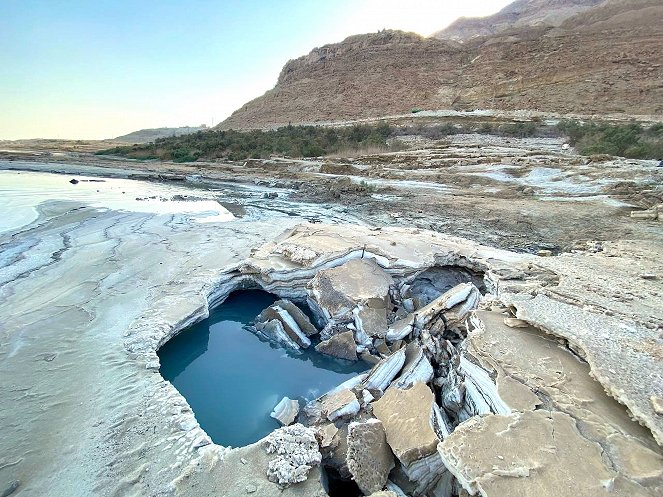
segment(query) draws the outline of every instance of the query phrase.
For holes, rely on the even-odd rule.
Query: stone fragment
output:
[[[387,390],[382,398],[372,403],[374,415],[383,423],[388,443],[395,455],[405,465],[409,465],[417,460],[435,453],[439,440],[431,426],[432,407],[434,400],[434,395],[428,386],[422,383],[417,383],[407,390],[392,388]]]
[[[312,323],[309,318],[299,307],[289,300],[283,299],[275,302],[273,305],[280,307],[288,312],[295,321],[301,330],[303,332],[308,336],[316,335],[318,331]]]
[[[405,318],[395,322],[390,326],[386,336],[388,340],[393,341],[404,338],[411,333],[422,329],[435,318],[445,311],[452,309],[455,306],[464,302],[479,290],[471,283],[462,283],[449,290],[441,296],[423,308]]]
[[[510,317],[506,317],[503,321],[505,325],[506,325],[513,328],[527,328],[531,325],[525,321],[520,319]]]
[[[309,284],[308,289],[309,303],[314,310],[328,321],[332,319],[337,319],[350,313],[357,306],[368,302],[372,308],[388,308],[390,303],[389,288],[393,283],[393,279],[372,259],[353,259],[335,268],[320,270]]]
[[[400,371],[405,361],[405,349],[402,349],[385,358],[372,368],[372,369],[363,383],[363,388],[384,391]]]
[[[383,424],[377,419],[371,419],[365,422],[353,422],[348,425],[348,442],[347,462],[350,473],[360,489],[365,495],[379,491],[384,488],[390,471],[394,466],[393,456],[387,444]]]
[[[466,357],[460,356],[460,370],[464,378],[465,394],[465,402],[459,418],[463,420],[475,415],[481,415],[490,413],[505,414],[510,414],[511,410],[500,396],[496,385],[486,371],[469,360]]]
[[[362,305],[353,309],[354,323],[357,330],[363,332],[369,337],[378,337],[383,338],[386,334],[388,325],[387,322],[387,311],[385,307],[373,308],[368,305]]]
[[[311,344],[310,340],[307,336],[301,329],[292,315],[285,309],[274,304],[262,311],[256,319],[256,328],[258,328],[259,324],[276,320],[280,322],[284,331],[292,341],[294,341],[300,348],[308,348]]]
[[[663,398],[662,398],[655,396],[651,396],[650,399],[651,404],[654,411],[657,415],[663,415]]]
[[[323,397],[321,404],[321,409],[322,415],[326,417],[329,421],[335,421],[335,420],[345,416],[352,416],[360,411],[360,405],[355,395],[350,389],[344,389],[330,393]]]
[[[257,322],[255,326],[259,336],[261,336],[267,340],[280,344],[292,350],[300,350],[300,345],[296,342],[295,342],[285,330],[281,321],[277,319],[273,319],[267,322],[259,323]]]
[[[401,389],[405,389],[409,388],[414,384],[418,382],[427,383],[433,378],[434,371],[429,361],[424,354],[422,348],[415,342],[411,342],[406,348],[406,357],[402,372],[398,379],[394,383],[395,387]]]
[[[360,358],[365,362],[372,365],[378,364],[380,362],[380,358],[367,352],[363,352],[360,354]]]
[[[327,423],[317,428],[319,444],[322,449],[333,447],[338,429],[333,423]]]
[[[297,416],[299,409],[299,401],[290,399],[286,396],[276,405],[270,416],[280,422],[284,426],[292,424]]]
[[[305,481],[311,468],[320,464],[321,456],[315,436],[315,431],[300,424],[296,424],[273,431],[266,439],[266,451],[277,455],[269,462],[267,475],[270,481],[275,482],[284,487],[296,483]]]
[[[379,339],[375,341],[375,348],[379,354],[380,354],[385,357],[391,355],[392,351],[391,350],[383,339]]]
[[[320,353],[343,359],[354,361],[358,360],[357,353],[357,346],[354,340],[354,336],[352,330],[335,335],[327,340],[321,342],[314,348]]]
[[[368,497],[397,497],[399,496],[395,493],[391,491],[387,490],[388,491],[381,491],[370,494],[370,496]]]

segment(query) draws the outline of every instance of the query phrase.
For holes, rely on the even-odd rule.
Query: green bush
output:
[[[364,124],[337,128],[327,128],[312,126],[289,126],[269,131],[202,131],[192,134],[173,137],[159,138],[153,143],[113,148],[96,152],[105,155],[119,155],[139,159],[158,157],[163,160],[171,160],[177,162],[191,162],[200,159],[224,159],[239,161],[251,158],[257,159],[277,155],[296,157],[315,157],[329,154],[341,150],[355,149],[359,150],[374,147],[387,147],[386,139],[393,135],[393,128],[384,121],[375,125]]]
[[[576,121],[562,121],[556,126],[560,133],[568,137],[570,143],[583,155],[594,155],[605,154],[637,159],[654,159],[659,160],[663,158],[663,124],[655,124],[646,128],[639,123],[615,124],[591,122],[583,123]]]

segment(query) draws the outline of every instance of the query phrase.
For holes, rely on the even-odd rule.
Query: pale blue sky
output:
[[[489,15],[508,4],[510,0],[472,0],[458,1],[436,0],[283,0],[278,2],[262,0],[1,0],[0,8],[0,139],[37,138],[108,138],[146,127],[216,124],[245,102],[260,95],[273,86],[284,63],[289,59],[306,54],[314,47],[342,40],[346,36],[389,28],[413,31],[426,35],[443,28],[459,16]]]

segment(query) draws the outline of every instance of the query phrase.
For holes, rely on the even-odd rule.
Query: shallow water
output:
[[[226,446],[242,446],[257,441],[280,425],[268,415],[284,395],[294,399],[313,399],[368,368],[366,364],[336,360],[319,354],[312,348],[297,354],[261,340],[244,327],[264,309],[278,298],[263,291],[243,291],[231,294],[227,300],[212,312],[209,318],[184,331],[164,345],[159,351],[162,375],[174,385],[190,404],[200,425],[211,437],[214,442]]]
[[[195,192],[188,188],[143,181],[126,179],[90,177],[79,175],[65,175],[48,173],[0,170],[0,207],[4,215],[0,218],[0,233],[13,231],[27,225],[37,219],[38,215],[36,207],[43,202],[51,200],[61,200],[72,201],[102,209],[169,215],[181,214],[194,219],[199,222],[223,222],[232,220],[234,216],[226,209],[213,199],[204,199],[193,201],[173,200],[174,195],[190,195]],[[70,179],[76,179],[79,183],[71,184]]]

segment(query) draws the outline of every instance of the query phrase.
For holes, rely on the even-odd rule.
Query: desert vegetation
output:
[[[222,159],[227,160],[264,159],[273,156],[302,157],[317,157],[324,156],[347,157],[400,150],[404,147],[401,141],[388,139],[406,136],[419,136],[433,140],[443,140],[451,135],[480,133],[515,138],[546,137],[568,137],[569,142],[583,155],[605,154],[637,159],[663,159],[663,124],[657,124],[647,127],[637,123],[615,124],[596,122],[562,121],[554,127],[540,121],[514,122],[466,121],[431,124],[427,123],[395,126],[385,122],[338,127],[302,126],[287,126],[272,130],[234,131],[201,131],[188,135],[160,138],[151,143],[115,147],[96,152],[101,155],[117,155],[140,160],[157,159],[178,162],[192,162],[199,159],[208,160]]]
[[[564,136],[568,136],[570,144],[574,146],[580,154],[587,155],[605,154],[636,159],[648,159],[663,160],[663,124],[659,123],[646,127],[638,123],[632,123],[619,125],[597,122],[567,121],[560,122],[557,126],[558,131]]]
[[[218,159],[237,160],[267,158],[273,155],[296,157],[316,157],[333,153],[375,148],[387,148],[386,140],[393,134],[393,128],[385,123],[374,125],[357,125],[346,127],[327,128],[312,126],[287,126],[275,130],[265,131],[256,130],[245,132],[231,130],[199,132],[190,135],[158,139],[148,144],[114,147],[96,153],[106,155],[119,155],[137,159],[152,159],[171,160],[177,162],[187,162],[203,159],[211,160]]]

